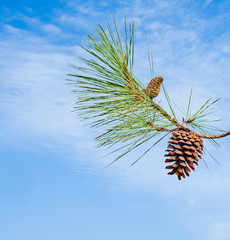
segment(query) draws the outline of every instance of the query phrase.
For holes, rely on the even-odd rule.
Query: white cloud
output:
[[[53,34],[57,34],[61,33],[60,27],[59,29],[57,26],[50,24],[46,24],[48,25],[44,25],[42,26],[43,30],[49,33]]]
[[[26,15],[21,13],[19,13],[11,15],[11,19],[15,20],[15,19],[26,23],[29,26],[38,26],[42,23],[41,22],[39,18],[31,17],[30,17]]]
[[[2,24],[3,29],[9,34],[13,34],[15,36],[20,37],[18,36],[23,36],[24,34],[28,34],[28,32],[24,30],[20,29],[19,29],[8,24]]]
[[[72,48],[60,49],[58,46],[52,45],[47,42],[35,37],[24,31],[10,27],[10,32],[18,38],[1,40],[1,76],[3,76],[1,100],[1,111],[4,115],[2,121],[7,122],[7,129],[3,130],[9,132],[16,131],[19,137],[24,135],[36,138],[44,139],[47,137],[62,141],[66,141],[71,142],[71,138],[82,137],[85,133],[75,115],[71,112],[74,105],[74,99],[70,92],[70,88],[66,83],[65,79],[68,72],[73,71],[66,65],[76,60],[69,54]],[[73,48],[73,52],[75,52],[77,48]]]

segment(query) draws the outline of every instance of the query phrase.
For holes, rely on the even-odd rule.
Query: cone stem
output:
[[[198,136],[202,138],[212,139],[225,137],[226,136],[230,135],[230,131],[220,134],[214,135],[210,135],[200,134],[193,131],[192,132],[194,133]]]
[[[228,131],[224,133],[220,134],[212,135],[201,134],[189,129],[190,128],[185,127],[182,125],[178,123],[177,126],[180,128],[182,128],[186,130],[186,129],[190,131],[194,134],[202,138],[211,139],[221,138],[226,136],[230,135],[230,131]]]

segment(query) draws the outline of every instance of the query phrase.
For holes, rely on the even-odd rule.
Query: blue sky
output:
[[[102,169],[113,158],[97,159],[106,153],[106,149],[97,149],[92,139],[99,133],[80,121],[72,111],[74,104],[74,97],[65,81],[67,73],[73,72],[68,63],[79,64],[77,57],[85,55],[78,44],[85,44],[86,34],[93,32],[99,21],[104,27],[107,22],[112,23],[112,13],[115,17],[120,31],[123,32],[124,16],[135,23],[135,73],[146,85],[150,79],[146,47],[146,40],[151,34],[155,74],[163,76],[167,90],[175,102],[185,106],[192,86],[194,91],[193,109],[195,110],[210,97],[214,99],[223,97],[216,106],[218,110],[213,116],[224,120],[216,125],[226,130],[230,130],[230,99],[229,95],[230,81],[230,4],[228,0],[184,1],[171,0],[137,1],[76,1],[72,0],[48,1],[6,1],[2,0],[0,4],[0,146],[1,157],[0,178],[0,239],[35,240],[65,239],[72,240],[113,240],[166,239],[227,240],[230,235],[230,192],[229,136],[218,141],[223,147],[217,150],[205,141],[207,148],[217,158],[221,165],[217,165],[208,154],[204,156],[210,170],[209,172],[203,163],[189,177],[180,182],[174,177],[167,176],[163,157],[167,139],[151,151],[136,165],[124,172],[131,162],[144,151],[149,144],[139,149],[105,170]],[[165,99],[161,93],[159,97],[164,105]]]

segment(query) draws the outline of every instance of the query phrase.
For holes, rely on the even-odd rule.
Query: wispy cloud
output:
[[[49,24],[42,26],[42,27],[46,33],[47,32],[53,34],[60,34],[61,32],[60,28],[57,27],[57,26],[50,24]]]
[[[65,82],[66,74],[69,70],[67,64],[74,61],[73,56],[69,55],[71,51],[75,52],[75,48],[60,48],[30,34],[26,31],[17,29],[10,26],[6,26],[6,33],[15,35],[1,41],[1,77],[3,81],[1,81],[1,111],[5,117],[1,120],[8,123],[8,131],[18,130],[20,135],[27,134],[44,138],[48,136],[59,139],[64,137],[70,141],[70,137],[79,137],[84,133],[73,113],[71,113],[74,101],[73,97],[70,93],[70,89]]]

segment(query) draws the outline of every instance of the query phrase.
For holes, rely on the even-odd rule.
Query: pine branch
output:
[[[168,174],[176,173],[179,179],[184,176],[182,169],[187,165],[180,160],[185,161],[183,156],[178,160],[179,154],[191,154],[193,158],[189,157],[188,164],[194,170],[193,163],[197,164],[196,160],[196,156],[201,156],[197,153],[202,153],[203,147],[201,138],[209,139],[214,146],[220,146],[214,139],[224,137],[230,135],[230,131],[219,134],[215,134],[209,131],[222,131],[217,128],[207,124],[208,120],[206,118],[214,111],[213,104],[220,100],[218,99],[212,102],[209,98],[193,115],[191,110],[192,96],[192,91],[190,92],[188,106],[186,113],[181,123],[178,122],[174,109],[173,101],[170,98],[163,84],[163,77],[157,77],[153,78],[144,90],[143,84],[132,74],[134,55],[134,23],[130,24],[129,32],[125,20],[125,46],[124,46],[118,31],[116,23],[114,18],[114,23],[115,31],[107,24],[107,31],[99,24],[95,34],[88,35],[88,46],[80,46],[92,57],[89,59],[80,57],[79,59],[86,66],[82,67],[73,65],[69,65],[81,73],[67,75],[75,79],[68,79],[68,81],[76,87],[73,91],[77,97],[76,106],[74,109],[82,120],[89,120],[91,127],[97,128],[106,126],[107,131],[95,138],[99,146],[113,146],[119,143],[125,143],[124,146],[130,146],[126,151],[115,159],[111,164],[137,147],[162,133],[167,132],[163,137],[159,139],[156,143],[160,142],[167,134],[172,133],[171,142],[168,147],[169,156],[172,156],[174,160],[167,159],[167,161],[178,161],[168,168],[174,170]],[[163,90],[166,101],[170,110],[170,114],[161,107],[155,100],[159,93],[161,86]],[[153,70],[152,56],[148,48],[148,57],[152,74]],[[196,142],[194,146],[180,145],[179,143],[181,139],[187,144],[194,144],[186,139],[190,139]],[[154,143],[136,162],[155,145]],[[177,145],[170,145],[176,141]],[[115,152],[124,147],[119,147]],[[183,151],[176,149],[180,147]],[[173,152],[169,149],[173,147]]]

